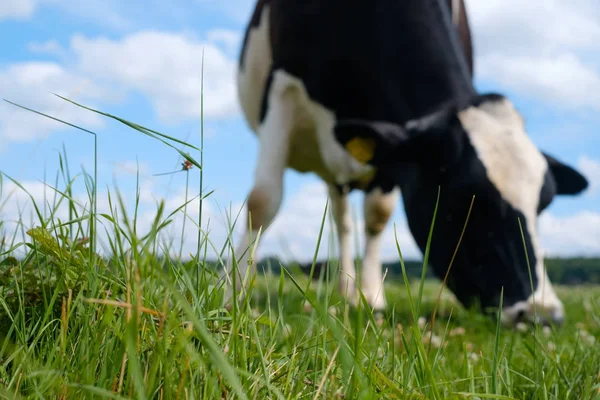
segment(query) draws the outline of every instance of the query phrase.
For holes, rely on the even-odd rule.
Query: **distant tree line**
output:
[[[546,267],[548,271],[549,277],[552,282],[558,282],[562,284],[580,284],[585,283],[596,284],[600,284],[600,258],[554,258],[546,260]]]
[[[545,260],[545,265],[550,279],[553,283],[567,285],[590,284],[600,284],[600,258],[550,258]],[[404,262],[406,273],[409,278],[414,279],[420,279],[422,272],[422,261],[412,260]],[[276,274],[280,273],[281,267],[280,261],[275,258],[267,258],[260,261],[257,265],[260,272],[269,270]],[[402,277],[402,268],[400,262],[383,263],[384,272],[387,268],[387,276]],[[302,264],[294,263],[290,263],[284,267],[291,270],[298,269],[308,275],[311,271],[312,263],[306,263]],[[326,273],[327,263],[319,260],[315,265],[313,273],[313,278],[318,279],[321,273]],[[334,272],[338,268],[336,260],[329,263],[330,272]],[[427,268],[426,277],[432,278],[435,277],[431,268]]]

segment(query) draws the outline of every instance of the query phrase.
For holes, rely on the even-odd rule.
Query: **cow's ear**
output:
[[[455,161],[461,152],[464,132],[460,121],[458,117],[455,105],[449,104],[441,107],[435,111],[420,118],[409,121],[403,126],[394,123],[351,119],[337,121],[334,130],[335,137],[355,159],[363,163],[378,166],[408,162],[427,162],[429,166],[446,165]]]
[[[554,177],[556,184],[557,194],[562,195],[575,195],[580,193],[588,187],[588,181],[584,176],[573,168],[565,164],[553,157],[543,152],[542,152],[547,162],[550,171]]]
[[[409,136],[405,130],[400,126],[396,124],[385,122],[376,122],[364,120],[349,120],[338,120],[334,128],[334,134],[338,142],[359,162],[379,167],[385,164],[391,164],[398,160],[403,160],[405,153],[404,149],[408,144],[409,140]]]

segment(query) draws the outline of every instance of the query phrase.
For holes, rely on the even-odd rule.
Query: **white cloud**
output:
[[[489,0],[484,2],[476,1],[468,1],[467,8],[473,31],[477,52],[483,56],[494,52],[528,54],[532,52],[539,53],[546,53],[562,48],[580,49],[584,50],[595,49],[600,46],[600,22],[598,18],[600,10],[594,0],[577,0],[566,2],[559,0],[531,0],[525,3],[518,0]]]
[[[52,40],[44,42],[33,42],[27,45],[28,49],[32,53],[53,55],[58,56],[63,56],[65,53],[65,49],[61,46],[59,42],[55,40]]]
[[[114,171],[118,173],[124,173],[136,176],[139,172],[140,177],[146,175],[150,173],[150,166],[147,162],[125,161],[115,163],[114,167]]]
[[[242,23],[246,22],[250,17],[256,3],[256,0],[228,0],[227,2],[210,0],[196,0],[194,1],[204,9],[213,10],[220,12],[237,22]]]
[[[598,256],[600,253],[600,213],[591,211],[581,211],[574,214],[563,217],[556,217],[551,214],[543,214],[540,219],[540,224],[539,231],[541,235],[541,244],[546,250],[548,256]]]
[[[0,86],[3,90],[1,96],[6,99],[22,105],[48,114],[71,123],[84,125],[89,128],[97,128],[102,126],[102,121],[97,115],[93,114],[54,96],[51,92],[57,93],[69,98],[92,100],[109,97],[103,89],[90,80],[68,71],[58,64],[50,62],[26,62],[11,65],[6,68],[0,68]],[[63,124],[18,108],[3,101],[0,105],[0,143],[8,141],[23,142],[38,138],[42,138],[50,132],[66,128]]]
[[[89,1],[84,2],[77,0],[35,0],[42,6],[54,7],[60,11],[64,18],[69,15],[78,21],[84,21],[87,23],[92,23],[115,30],[124,30],[131,29],[136,20],[133,12],[137,11],[138,15],[144,16],[144,12],[139,13],[139,7],[146,7],[153,10],[153,4],[148,4],[150,0],[137,4],[137,8],[130,1],[125,2],[117,0]]]
[[[578,162],[578,168],[588,181],[589,182],[588,193],[591,196],[595,196],[600,190],[600,161],[595,159],[590,158],[586,156],[581,156]]]
[[[29,49],[34,52],[52,54],[69,61],[67,66],[52,62],[23,62],[0,67],[0,79],[1,97],[77,125],[92,129],[101,127],[104,121],[101,117],[55,97],[51,91],[93,107],[110,102],[121,101],[125,93],[138,93],[147,97],[162,121],[175,122],[200,116],[202,56],[204,50],[204,115],[206,119],[225,118],[236,115],[238,108],[235,80],[236,63],[233,57],[226,54],[217,44],[230,49],[240,39],[236,32],[220,29],[208,33],[206,42],[185,35],[161,32],[140,32],[115,40],[77,36],[72,37],[70,48],[64,48],[56,41],[29,44]],[[0,106],[0,143],[13,142],[25,142],[44,137],[49,133],[64,128],[62,124],[17,108],[4,102]]]
[[[13,18],[14,19],[26,19],[32,16],[35,10],[36,6],[36,2],[33,0],[3,0],[0,4],[0,20],[5,19]]]
[[[493,79],[505,87],[516,91],[534,95],[539,98],[567,108],[576,110],[581,107],[591,107],[600,111],[600,76],[594,68],[582,62],[576,55],[564,53],[556,56],[507,56],[499,54],[492,54],[483,58],[480,62],[478,67],[482,70],[481,75]]]
[[[181,34],[147,31],[127,36],[120,40],[112,40],[104,38],[88,38],[76,35],[71,42],[71,47],[76,56],[78,69],[88,76],[127,89],[136,91],[147,96],[162,120],[175,121],[200,116],[201,91],[202,54],[204,50],[204,115],[209,118],[219,118],[234,115],[237,111],[237,96],[235,88],[235,62],[226,56],[221,49],[211,42],[198,40]],[[223,30],[217,36],[223,37]]]
[[[207,37],[207,41],[215,43],[220,43],[224,46],[227,51],[231,53],[238,52],[241,45],[242,37],[242,32],[225,29],[215,29],[208,32]]]
[[[600,48],[600,8],[594,0],[577,0],[569,2],[558,0],[532,0],[524,3],[518,0],[470,1],[467,6],[472,27],[476,62],[476,77],[495,81],[502,86],[559,106],[600,108],[600,97],[596,93],[600,89],[599,60],[595,55]]]
[[[67,0],[1,0],[0,5],[0,20],[9,18],[16,19],[28,19],[41,8],[53,8],[61,13],[61,20],[64,21],[70,17],[79,22],[92,23],[98,26],[118,31],[130,31],[141,25],[155,25],[167,19],[177,19],[178,14],[185,12],[190,13],[190,7],[178,7],[174,4],[168,4],[159,0],[132,0],[128,1],[114,0],[93,1]],[[145,7],[142,13],[140,7]]]
[[[15,224],[19,219],[20,214],[26,220],[30,222],[33,217],[35,221],[34,210],[32,206],[31,196],[41,209],[43,209],[44,199],[52,199],[54,191],[43,183],[38,181],[28,181],[20,182],[20,187],[8,179],[4,178],[0,194],[0,220],[10,224]]]

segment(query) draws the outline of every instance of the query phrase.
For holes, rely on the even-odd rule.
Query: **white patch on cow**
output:
[[[505,200],[514,208],[524,215],[528,232],[531,239],[537,262],[535,268],[538,279],[538,285],[534,293],[529,299],[504,308],[502,315],[504,322],[512,321],[521,312],[533,317],[534,310],[539,314],[547,313],[555,320],[561,320],[564,315],[563,305],[556,295],[544,268],[543,257],[538,243],[537,224],[537,208],[541,191],[548,166],[546,160],[527,135],[522,117],[508,100],[504,99],[499,101],[489,101],[477,107],[471,107],[460,113],[459,117],[466,132],[480,159],[485,166],[488,178],[495,186]]]
[[[263,95],[266,83],[272,64],[272,54],[270,42],[270,23],[269,19],[270,9],[268,5],[265,5],[262,10],[258,26],[250,28],[247,37],[243,59],[243,68],[238,69],[237,85],[238,91],[238,95],[242,109],[249,124],[254,132],[258,132],[259,121]]]

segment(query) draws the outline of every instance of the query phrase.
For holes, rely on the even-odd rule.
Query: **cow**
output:
[[[565,313],[544,269],[537,230],[537,215],[549,205],[555,194],[576,194],[587,188],[587,180],[574,169],[539,151],[527,136],[523,119],[508,98],[495,93],[479,94],[472,84],[472,45],[465,4],[462,0],[377,0],[364,2],[341,0],[258,0],[244,37],[237,78],[238,95],[245,118],[260,142],[253,186],[247,200],[246,228],[235,250],[240,291],[249,265],[251,242],[273,222],[283,200],[283,174],[287,167],[303,173],[314,173],[327,184],[339,242],[340,290],[354,306],[359,300],[351,243],[351,220],[347,194],[354,189],[364,192],[365,243],[360,291],[374,311],[386,310],[380,249],[383,232],[399,200],[401,191],[409,228],[421,252],[425,249],[435,207],[437,209],[429,262],[437,277],[444,278],[454,257],[446,285],[464,306],[478,305],[483,312],[499,307],[502,293],[502,320],[507,322],[542,317],[560,324]],[[232,256],[222,273],[227,281],[227,295],[231,295]],[[474,195],[475,199],[466,230],[461,232]]]

